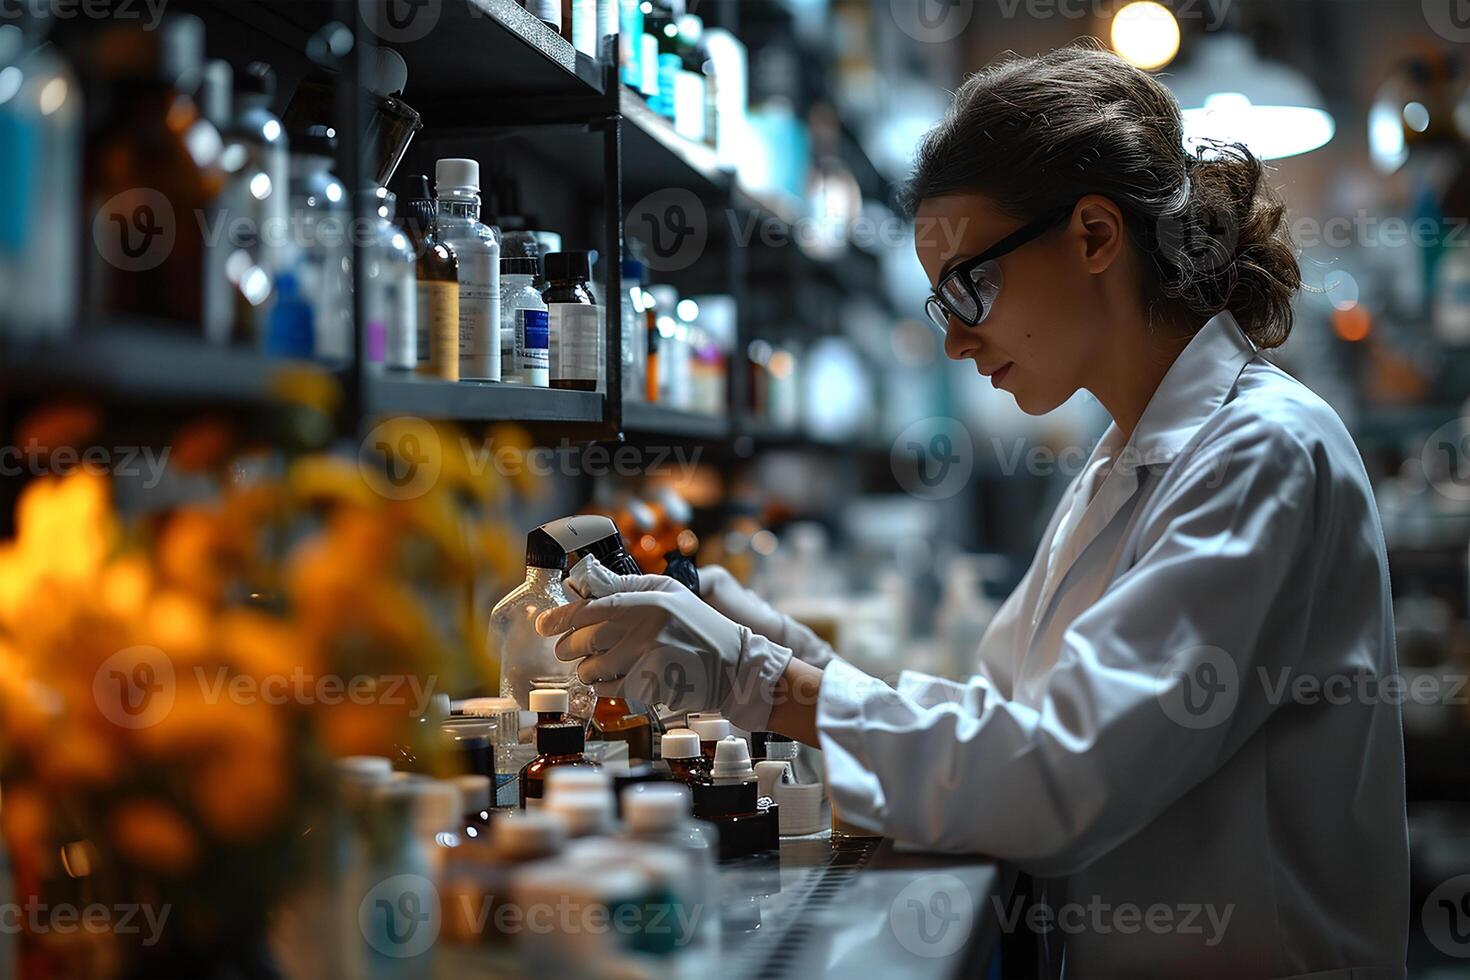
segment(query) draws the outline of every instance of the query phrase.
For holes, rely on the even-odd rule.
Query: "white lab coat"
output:
[[[1396,674],[1387,560],[1371,487],[1351,438],[1334,412],[1309,390],[1261,357],[1228,312],[1211,319],[1172,365],[1126,447],[1113,426],[1062,499],[1028,571],[980,641],[980,674],[961,684],[907,671],[894,690],[837,659],[826,667],[817,711],[830,794],[846,819],[934,849],[990,854],[1044,879],[1046,907],[1059,917],[1048,938],[1066,977],[1242,978],[1312,976],[1314,980],[1403,976],[1409,911],[1401,713],[1393,696],[1343,695],[1344,686]],[[1322,698],[1279,693],[1283,674],[1329,681]]]

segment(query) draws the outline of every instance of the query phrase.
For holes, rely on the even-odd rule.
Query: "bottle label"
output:
[[[524,384],[537,387],[547,387],[549,383],[549,314],[546,310],[522,309],[516,311],[515,343],[513,359],[517,376]]]
[[[660,53],[658,57],[657,80],[657,90],[652,102],[652,108],[659,114],[671,119],[674,117],[674,104],[677,79],[682,70],[682,61],[676,53]]]
[[[564,303],[548,304],[550,363],[551,381],[598,382],[602,360],[602,326],[601,307],[586,304]]]
[[[412,270],[408,268],[410,275],[404,279],[391,283],[386,291],[385,301],[388,312],[386,363],[387,367],[402,370],[415,369],[417,357],[417,296],[411,276]]]
[[[4,207],[0,209],[0,254],[15,255],[24,251],[29,235],[37,231],[32,205],[39,199],[41,174],[40,129],[23,111],[0,112],[0,193],[4,199]]]
[[[459,372],[462,379],[499,380],[499,279],[497,254],[464,248],[459,250]]]
[[[704,76],[685,70],[680,70],[674,80],[674,115],[676,132],[688,139],[698,142],[705,140],[705,99],[706,93]]]
[[[417,285],[418,301],[418,328],[421,341],[419,367],[422,372],[453,381],[459,380],[459,287],[452,282],[419,281]]]
[[[640,91],[649,101],[650,108],[654,108],[654,103],[658,90],[658,50],[657,39],[651,34],[645,33],[640,36],[640,45],[638,62],[640,75],[639,86]]]

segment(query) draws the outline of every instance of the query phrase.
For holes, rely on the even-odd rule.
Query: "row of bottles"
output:
[[[723,295],[681,299],[673,285],[650,285],[646,268],[638,259],[625,259],[622,265],[621,352],[623,395],[625,401],[647,401],[686,411],[717,415],[727,413],[728,381],[728,350],[735,334],[735,309],[733,297]]]

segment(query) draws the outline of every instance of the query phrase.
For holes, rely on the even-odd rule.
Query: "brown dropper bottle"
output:
[[[417,254],[417,372],[451,381],[459,381],[459,295],[457,258],[451,246],[439,238],[435,217],[435,208],[426,177],[419,174],[414,181],[415,197],[409,201],[406,228]]]
[[[92,220],[91,246],[86,251],[86,308],[91,317],[134,315],[173,321],[183,329],[200,332],[205,321],[206,239],[199,217],[207,213],[226,184],[226,174],[218,161],[224,146],[215,127],[205,119],[193,98],[203,78],[204,26],[196,16],[171,15],[151,31],[132,24],[109,27],[94,41],[88,60],[99,105],[90,106],[95,123],[87,132],[85,158],[85,212]]]

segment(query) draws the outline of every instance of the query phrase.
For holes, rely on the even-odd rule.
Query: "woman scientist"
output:
[[[720,708],[740,728],[781,732],[823,749],[829,793],[846,819],[908,843],[1002,859],[1042,880],[1065,977],[1374,978],[1404,975],[1408,917],[1407,844],[1400,716],[1394,700],[1375,686],[1396,674],[1387,560],[1370,484],[1350,436],[1330,407],[1259,353],[1286,341],[1300,276],[1278,203],[1262,181],[1262,165],[1241,146],[1187,154],[1178,104],[1158,81],[1106,52],[1074,48],[996,64],[963,84],[947,117],[922,143],[911,184],[918,255],[935,288],[927,311],[946,331],[945,350],[1039,415],[1087,389],[1113,421],[1053,515],[1026,575],[979,641],[979,673],[964,684],[906,672],[895,688],[865,675],[716,569],[703,571],[703,600],[664,576],[615,577],[600,567],[579,568],[570,580],[584,600],[543,614],[539,625],[585,681],[680,709]],[[1163,906],[1172,924],[1133,922],[1068,911]]]

